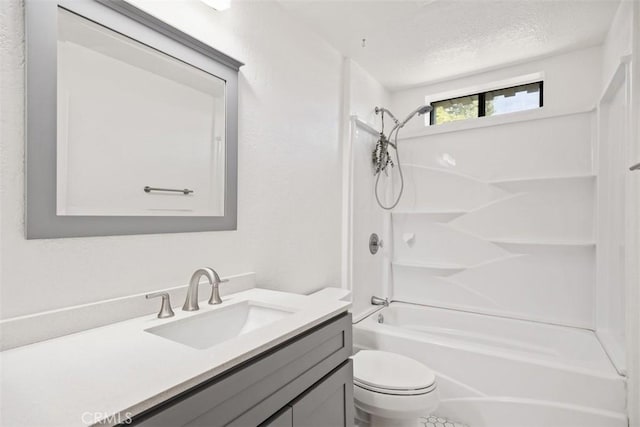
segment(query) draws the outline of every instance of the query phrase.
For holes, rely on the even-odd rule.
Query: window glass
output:
[[[495,90],[454,98],[434,102],[430,103],[433,108],[430,118],[430,124],[439,124],[480,117],[491,116],[539,108],[543,106],[543,81]]]
[[[533,109],[540,107],[540,83],[530,84],[487,92],[485,98],[485,116],[499,115],[507,113]]]
[[[478,107],[479,103],[479,95],[472,95],[432,103],[433,109],[432,113],[435,119],[435,123],[432,118],[433,124],[438,124],[478,117],[479,115]]]

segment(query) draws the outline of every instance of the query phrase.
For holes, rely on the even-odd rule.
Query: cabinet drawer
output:
[[[353,384],[353,361],[350,359],[291,403],[292,411],[292,421],[293,427],[351,427],[354,423]]]
[[[229,425],[234,426],[257,426],[286,405],[299,395],[341,364],[350,356],[352,347],[351,314],[345,313],[300,335],[233,369],[198,386],[139,416],[134,418],[134,425],[149,427],[205,426],[209,427]]]

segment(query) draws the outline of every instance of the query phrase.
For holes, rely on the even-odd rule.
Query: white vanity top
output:
[[[81,426],[91,425],[106,417],[108,422],[100,425],[111,425],[126,421],[127,415],[140,413],[281,343],[294,336],[333,317],[349,308],[351,303],[327,297],[321,294],[307,296],[260,289],[252,289],[225,297],[221,305],[213,306],[201,301],[199,311],[185,312],[175,307],[175,317],[162,320],[150,315],[34,344],[16,348],[0,353],[1,384],[0,389],[0,425],[8,427]],[[284,318],[215,346],[204,349],[196,349],[147,332],[149,328],[226,307],[241,301],[250,301],[293,309],[294,313]]]

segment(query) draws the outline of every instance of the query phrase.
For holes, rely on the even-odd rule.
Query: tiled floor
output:
[[[448,419],[436,416],[430,415],[432,416],[422,417],[420,420],[424,427],[470,427],[466,425],[458,423]]]
[[[420,417],[419,421],[421,427],[470,427],[469,425],[460,423],[437,415],[427,415],[429,416]],[[370,426],[369,422],[365,420],[368,416],[363,413],[356,408],[355,427],[368,427]]]

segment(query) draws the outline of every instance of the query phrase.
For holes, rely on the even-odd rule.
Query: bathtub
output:
[[[390,351],[412,357],[430,367],[437,375],[441,399],[437,414],[477,427],[627,427],[625,379],[616,372],[593,332],[587,330],[396,302],[389,305],[354,324],[354,347]]]

